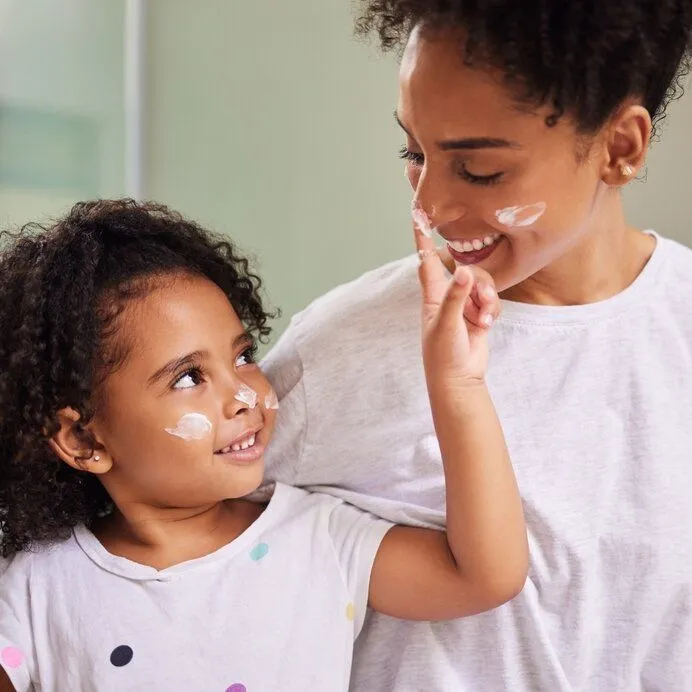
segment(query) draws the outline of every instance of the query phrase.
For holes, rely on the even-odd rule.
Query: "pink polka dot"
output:
[[[240,683],[236,683],[227,688],[226,692],[247,692],[247,690],[246,686]]]
[[[14,669],[17,668],[24,662],[24,655],[22,651],[15,647],[9,646],[0,651],[0,658],[6,667]]]

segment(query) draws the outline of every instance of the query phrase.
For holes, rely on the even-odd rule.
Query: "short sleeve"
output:
[[[0,665],[5,671],[17,692],[26,692],[33,689],[32,681],[35,664],[33,650],[33,639],[31,625],[29,589],[29,576],[30,554],[17,554],[0,575]]]
[[[276,391],[279,402],[279,409],[273,436],[265,456],[267,480],[295,485],[298,465],[301,458],[307,422],[305,393],[303,383],[303,365],[295,343],[296,325],[295,318],[277,343],[261,363],[261,368]]]
[[[338,502],[330,514],[329,532],[344,579],[346,587],[352,598],[355,637],[359,635],[362,628],[368,604],[370,579],[374,561],[384,536],[393,525],[345,503]]]

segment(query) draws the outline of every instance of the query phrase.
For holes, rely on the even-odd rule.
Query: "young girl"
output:
[[[433,620],[461,617],[493,608],[516,595],[523,586],[528,561],[521,505],[502,434],[483,380],[487,362],[486,327],[497,314],[498,301],[488,276],[460,269],[450,283],[429,239],[418,234],[423,295],[423,359],[448,485],[449,532],[395,527],[331,498],[278,484],[267,506],[242,500],[262,482],[264,449],[271,439],[277,398],[254,361],[255,337],[268,335],[267,318],[257,293],[259,281],[231,245],[162,207],[121,200],[77,204],[69,215],[45,232],[30,228],[13,239],[0,258],[0,506],[3,554],[12,557],[0,580],[0,691],[193,690],[240,692],[347,689],[353,642],[361,628],[367,604],[394,617]]]

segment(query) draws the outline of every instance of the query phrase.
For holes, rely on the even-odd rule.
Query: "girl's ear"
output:
[[[110,471],[112,467],[112,460],[103,446],[99,444],[91,432],[80,423],[80,415],[74,409],[67,407],[58,412],[59,429],[49,440],[50,447],[61,460],[76,470],[83,471],[99,475]]]

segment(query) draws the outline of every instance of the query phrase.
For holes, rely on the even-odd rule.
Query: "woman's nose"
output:
[[[442,179],[434,177],[428,169],[424,167],[416,184],[413,205],[413,210],[418,209],[425,213],[430,224],[433,229],[462,219],[467,213],[468,209],[458,195],[458,189],[453,189]]]

